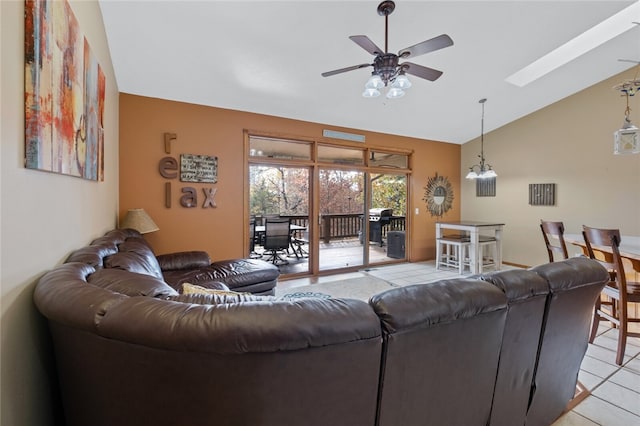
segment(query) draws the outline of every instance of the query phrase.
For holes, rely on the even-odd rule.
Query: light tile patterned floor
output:
[[[592,393],[570,411],[558,419],[552,426],[587,426],[592,425],[615,426],[640,426],[640,338],[628,338],[624,361],[622,366],[615,365],[615,354],[617,342],[617,330],[609,328],[603,323],[593,344],[589,344],[587,352],[582,364],[578,380]],[[330,282],[342,279],[362,277],[369,275],[386,280],[395,284],[404,285],[433,281],[446,278],[459,277],[456,270],[436,270],[433,261],[422,262],[373,267],[357,272],[347,274],[290,280],[279,282],[278,287],[289,288],[321,282]],[[634,327],[639,332],[640,327]]]

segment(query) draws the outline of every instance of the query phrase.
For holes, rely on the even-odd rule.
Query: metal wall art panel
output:
[[[547,183],[543,184],[529,184],[529,205],[539,205],[548,206],[555,205],[556,184],[552,183]]]
[[[476,184],[476,197],[496,197],[496,177],[491,177],[493,178],[489,178],[477,179],[475,180]]]

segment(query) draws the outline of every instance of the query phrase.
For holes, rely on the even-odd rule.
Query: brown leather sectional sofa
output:
[[[239,292],[249,292],[254,294],[273,295],[277,280],[280,274],[278,268],[274,265],[258,259],[231,259],[212,262],[208,254],[203,251],[193,251],[173,253],[156,256],[153,250],[140,233],[132,229],[119,229],[110,231],[103,236],[92,241],[90,245],[74,251],[64,262],[79,262],[88,264],[97,269],[117,269],[156,277],[163,280],[177,291],[181,291],[182,284],[186,282],[207,288],[228,289]]]
[[[393,289],[375,296],[368,303],[347,299],[317,299],[279,300],[273,297],[244,294],[182,294],[156,276],[111,268],[97,268],[84,262],[67,262],[44,275],[35,289],[34,299],[39,311],[49,320],[67,425],[349,425],[409,426],[414,425],[547,425],[560,415],[573,395],[580,365],[585,352],[593,304],[609,275],[595,260],[574,258],[528,270],[508,271]]]

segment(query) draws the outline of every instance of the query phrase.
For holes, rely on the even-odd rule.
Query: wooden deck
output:
[[[333,240],[328,243],[321,242],[319,259],[321,271],[353,267],[356,266],[363,266],[363,247],[358,238],[347,238],[349,239]],[[291,253],[287,258],[289,264],[279,265],[278,266],[282,274],[293,274],[309,272],[308,258],[302,258],[298,259]],[[387,256],[387,246],[385,242],[382,247],[372,242],[369,247],[370,251],[369,256],[369,264],[375,264],[393,261],[402,261],[402,259],[395,259]]]

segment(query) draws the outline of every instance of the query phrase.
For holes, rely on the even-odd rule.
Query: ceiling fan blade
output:
[[[437,70],[419,65],[413,63],[405,62],[400,65],[405,72],[412,75],[425,79],[432,81],[437,80],[444,72]]]
[[[321,75],[324,77],[332,76],[333,75],[350,71],[354,70],[371,66],[371,64],[359,64],[361,65],[357,65],[339,69],[327,72],[323,72]]]
[[[386,53],[381,49],[365,35],[356,35],[354,36],[350,36],[349,38],[365,50],[371,54],[376,56],[380,54]]]
[[[454,44],[451,38],[445,34],[436,37],[422,42],[415,45],[402,50],[398,54],[399,58],[404,58],[413,57],[424,54],[444,48],[450,46]]]

